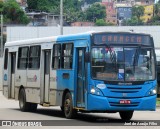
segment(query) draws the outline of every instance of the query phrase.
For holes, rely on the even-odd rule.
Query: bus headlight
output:
[[[147,96],[150,95],[156,95],[157,93],[156,87],[155,87],[151,89],[147,92]]]
[[[100,89],[93,87],[92,87],[90,91],[90,93],[95,95],[102,96],[103,96],[103,94],[100,90]]]
[[[151,94],[149,95],[153,95],[157,94],[157,93],[156,89],[152,89],[149,93]]]
[[[96,91],[94,88],[91,88],[91,92],[93,95]]]

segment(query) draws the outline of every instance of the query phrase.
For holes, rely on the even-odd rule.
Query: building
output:
[[[115,5],[117,13],[117,24],[120,25],[121,25],[121,24],[123,20],[127,20],[131,18],[132,16],[132,6],[136,5],[135,4],[135,1],[133,0],[116,0]]]
[[[103,4],[106,8],[106,22],[108,23],[117,24],[117,14],[116,10],[114,6],[114,2],[116,1],[112,0],[103,0],[102,2],[102,6]]]
[[[144,14],[141,18],[145,23],[151,21],[149,20],[153,17],[154,11],[154,5],[145,5],[144,8]]]
[[[140,5],[144,6],[147,5],[151,5],[155,3],[155,0],[135,0],[135,5]]]
[[[60,15],[55,15],[51,13],[42,12],[40,11],[30,10],[26,13],[27,15],[31,20],[31,21],[28,26],[59,26],[60,24]],[[65,19],[65,16],[62,18]]]
[[[127,20],[131,18],[132,16],[132,7],[130,6],[126,6],[122,7],[124,6],[121,6],[117,7],[117,19],[120,20]]]

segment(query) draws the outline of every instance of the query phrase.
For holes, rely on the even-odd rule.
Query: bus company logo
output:
[[[34,80],[36,83],[37,79],[37,76],[35,74],[34,76]]]
[[[123,98],[124,97],[127,97],[127,93],[122,93]]]
[[[31,78],[27,78],[27,81],[30,82],[36,82],[37,80],[37,76],[35,75]]]

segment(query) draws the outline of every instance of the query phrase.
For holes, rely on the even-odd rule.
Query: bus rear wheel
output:
[[[64,107],[63,111],[64,110],[65,117],[69,119],[75,118],[76,114],[77,113],[75,109],[73,109],[73,104],[71,94],[68,92],[65,96],[64,104],[63,108]]]
[[[37,107],[37,104],[36,103],[32,103],[26,102],[26,97],[25,90],[23,89],[21,89],[19,95],[19,104],[20,110],[24,112],[29,111],[36,111]]]
[[[123,111],[119,112],[119,113],[122,120],[128,121],[132,118],[133,114],[134,111]]]

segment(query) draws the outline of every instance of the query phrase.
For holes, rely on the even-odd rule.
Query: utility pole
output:
[[[63,35],[63,0],[60,0],[60,34]]]
[[[2,58],[3,54],[3,15],[1,13],[1,51],[0,55]]]

